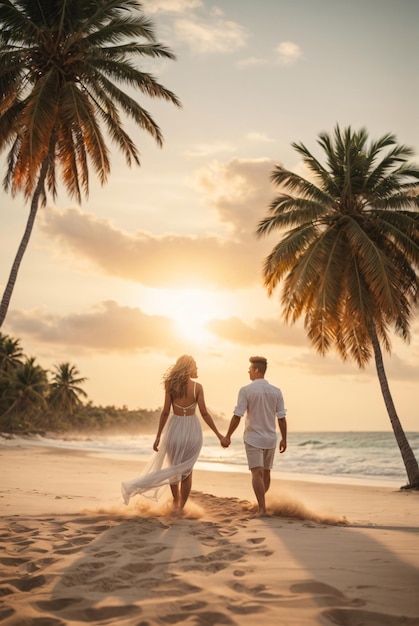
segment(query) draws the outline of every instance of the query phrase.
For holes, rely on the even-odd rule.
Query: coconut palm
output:
[[[17,426],[21,428],[27,425],[34,426],[34,421],[27,421],[34,416],[38,416],[38,421],[42,421],[42,417],[39,418],[40,411],[47,409],[46,395],[48,388],[47,372],[39,365],[35,362],[36,358],[32,357],[17,367],[10,379],[9,390],[10,400],[10,404],[8,408],[0,417],[0,424],[10,430]]]
[[[50,387],[49,404],[50,408],[56,411],[61,411],[67,414],[72,414],[76,408],[82,404],[81,397],[87,397],[86,393],[79,385],[83,384],[87,379],[80,376],[80,372],[76,367],[67,362],[53,366],[55,370]]]
[[[14,339],[7,335],[0,333],[0,373],[6,375],[16,369],[20,365],[22,364],[23,353],[19,339]]]
[[[318,143],[324,151],[325,166],[301,143],[291,144],[301,156],[310,175],[307,179],[278,165],[272,173],[272,182],[280,187],[280,193],[271,203],[268,216],[259,223],[257,231],[260,236],[279,230],[282,237],[264,262],[264,283],[270,296],[281,283],[281,299],[285,321],[292,324],[303,315],[305,329],[313,346],[322,356],[333,346],[343,359],[353,359],[362,369],[374,355],[380,385],[393,430],[405,465],[410,486],[419,487],[418,463],[407,440],[393,402],[383,364],[382,348],[391,354],[390,329],[408,342],[411,318],[418,294],[419,242],[419,168],[408,161],[413,153],[411,148],[398,144],[394,135],[388,134],[369,144],[366,129],[354,133],[350,127],[342,131],[337,125],[333,135],[320,133]]]
[[[20,340],[11,338],[11,337],[0,332],[0,415],[10,406],[11,402],[9,392],[14,373],[18,367],[22,364],[24,356],[22,349],[20,345]]]
[[[0,328],[5,318],[19,268],[30,237],[39,205],[46,205],[47,192],[55,199],[59,176],[69,195],[80,202],[83,194],[87,195],[89,188],[89,166],[93,168],[102,185],[106,182],[110,169],[109,149],[104,136],[104,130],[123,153],[129,166],[134,162],[140,164],[139,153],[132,139],[123,128],[121,112],[153,137],[160,147],[163,140],[162,133],[152,117],[134,97],[121,89],[121,84],[147,97],[164,99],[176,105],[180,104],[176,96],[164,87],[149,73],[141,71],[136,67],[136,59],[175,58],[170,50],[156,41],[152,23],[141,13],[141,4],[135,0],[36,0],[0,0],[0,151],[8,147],[7,168],[3,186],[14,195],[21,190],[31,203],[27,225],[10,273],[0,307]]]

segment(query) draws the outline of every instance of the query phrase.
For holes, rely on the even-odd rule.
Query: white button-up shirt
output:
[[[265,378],[260,378],[254,380],[249,384],[241,388],[239,391],[237,404],[234,410],[234,415],[241,417],[246,413],[246,420],[244,434],[244,441],[253,446],[264,449],[275,448],[277,443],[276,418],[281,419],[286,416],[286,410],[284,406],[284,401],[282,393],[280,389],[272,385]]]

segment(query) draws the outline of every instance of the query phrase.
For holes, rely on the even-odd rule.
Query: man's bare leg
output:
[[[271,474],[270,470],[264,469],[264,477],[265,495],[269,489],[271,480]]]
[[[265,471],[263,467],[256,467],[251,469],[252,475],[252,484],[253,488],[258,504],[258,513],[261,515],[266,515],[265,492],[265,482],[264,475]]]

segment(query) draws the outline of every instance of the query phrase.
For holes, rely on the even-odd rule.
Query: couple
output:
[[[192,471],[201,449],[203,441],[202,428],[196,412],[197,405],[203,419],[219,439],[222,447],[227,448],[231,442],[231,436],[238,426],[242,417],[246,412],[246,424],[244,434],[245,449],[252,478],[252,485],[258,504],[258,515],[266,515],[265,495],[270,485],[270,474],[275,454],[277,439],[275,420],[277,416],[281,437],[278,451],[285,452],[287,444],[287,427],[283,397],[280,390],[267,382],[264,377],[267,366],[267,358],[256,356],[250,358],[249,376],[252,382],[240,389],[237,404],[226,435],[221,435],[206,407],[202,385],[194,380],[198,376],[196,362],[190,355],[182,355],[164,375],[165,399],[153,448],[156,453],[139,478],[122,483],[122,495],[126,505],[133,495],[142,494],[157,500],[162,490],[169,484],[172,492],[174,508],[181,513],[190,494],[192,483]]]

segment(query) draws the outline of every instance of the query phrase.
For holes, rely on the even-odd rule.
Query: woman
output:
[[[165,485],[170,484],[175,509],[182,511],[190,494],[192,483],[192,470],[201,450],[203,439],[202,427],[196,412],[198,406],[202,417],[221,442],[222,436],[217,429],[206,407],[202,385],[191,379],[198,378],[196,361],[190,355],[182,355],[164,376],[165,399],[153,448],[156,453],[139,478],[122,483],[122,493],[125,504],[128,504],[131,497],[138,494],[143,494],[157,500]]]

